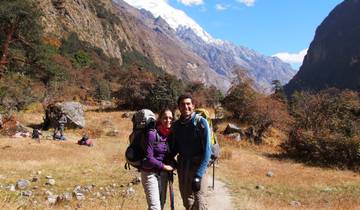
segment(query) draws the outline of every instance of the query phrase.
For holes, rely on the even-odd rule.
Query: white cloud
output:
[[[309,49],[304,49],[297,53],[292,53],[284,52],[278,53],[272,56],[277,57],[283,61],[292,64],[300,64],[302,63],[304,58],[307,53],[307,50]]]
[[[239,2],[244,4],[249,7],[254,5],[256,0],[236,0]]]
[[[217,4],[216,3],[215,7],[217,11],[223,11],[228,9],[228,6],[227,5]]]
[[[178,2],[180,2],[185,5],[188,6],[195,5],[199,5],[203,4],[203,0],[178,0]]]

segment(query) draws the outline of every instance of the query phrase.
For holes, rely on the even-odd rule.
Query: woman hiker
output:
[[[141,170],[141,179],[144,190],[146,197],[148,206],[148,210],[160,210],[164,209],[164,205],[166,200],[166,196],[168,180],[170,175],[174,169],[171,165],[165,163],[166,158],[169,154],[168,139],[170,132],[171,125],[173,121],[173,115],[171,110],[167,109],[161,111],[158,118],[156,129],[150,130],[147,135],[147,138],[145,150],[145,155],[146,159],[143,164]]]

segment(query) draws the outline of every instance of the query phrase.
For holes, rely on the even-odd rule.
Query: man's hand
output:
[[[192,188],[193,192],[198,192],[200,190],[201,186],[201,177],[196,176],[193,180],[192,183]]]

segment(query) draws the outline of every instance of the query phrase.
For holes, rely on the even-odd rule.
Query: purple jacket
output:
[[[143,167],[142,168],[147,171],[158,171],[163,169],[163,162],[165,158],[168,153],[168,146],[166,142],[167,142],[168,138],[167,136],[162,136],[159,132],[159,135],[160,139],[156,140],[158,131],[154,130],[150,130],[148,133],[147,143],[146,144],[145,151],[145,155],[146,159],[143,163]]]

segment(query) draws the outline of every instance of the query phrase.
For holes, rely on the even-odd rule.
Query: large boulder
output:
[[[243,135],[243,132],[241,128],[234,124],[230,123],[229,123],[224,131],[225,136],[226,135],[234,133],[238,133],[242,135]]]
[[[66,115],[67,119],[67,123],[64,127],[75,128],[84,128],[85,126],[85,120],[83,106],[78,102],[64,102],[60,103],[61,102],[49,105],[45,111],[44,127],[47,128],[52,127],[56,127],[58,123],[58,119],[60,118],[62,112]]]

